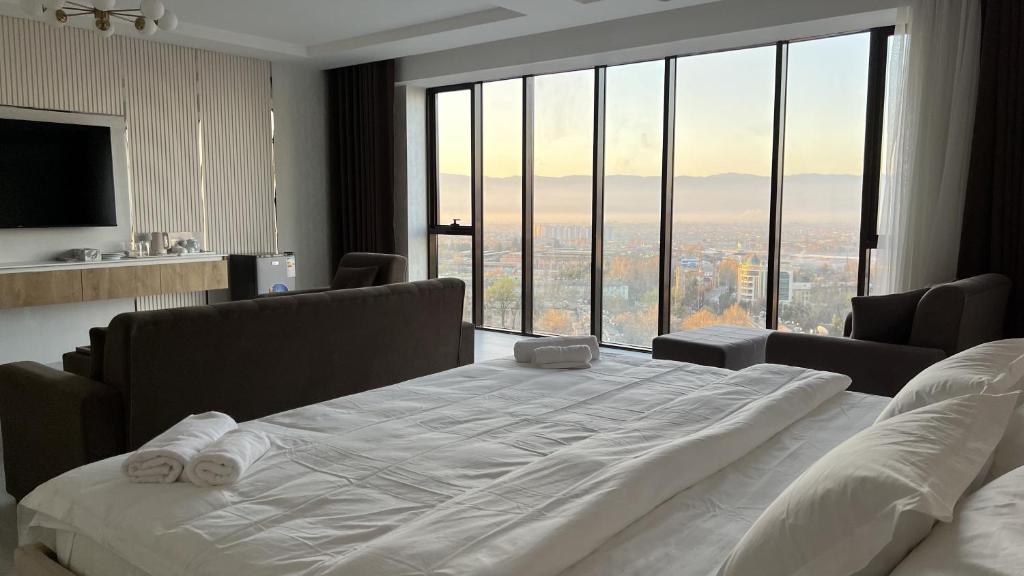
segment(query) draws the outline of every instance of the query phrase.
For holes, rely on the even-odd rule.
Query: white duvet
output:
[[[555,372],[515,367],[510,360],[478,364],[375,391],[306,407],[242,425],[267,432],[273,446],[241,482],[228,488],[199,488],[189,485],[149,486],[129,484],[117,471],[122,456],[75,470],[38,488],[21,503],[35,514],[28,524],[82,533],[151,576],[178,574],[343,574],[347,575],[482,574],[557,574],[590,554],[604,542],[670,498],[741,458],[848,386],[846,377],[794,368],[763,365],[737,373],[677,363],[619,359],[600,360],[590,371]]]

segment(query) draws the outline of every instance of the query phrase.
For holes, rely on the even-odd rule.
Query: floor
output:
[[[0,574],[9,574],[12,570],[12,563],[13,551],[16,545],[17,539],[16,506],[14,499],[6,493],[3,467],[2,450],[0,450]],[[0,447],[2,447],[2,434],[0,434]]]
[[[531,338],[515,334],[483,330],[475,330],[475,361],[482,361],[509,356],[513,354],[514,343],[519,340]],[[630,355],[650,358],[650,353],[602,347],[602,352],[606,351],[609,353]]]
[[[12,567],[12,558],[17,539],[16,502],[4,490],[4,478],[2,453],[0,449],[0,575],[10,574]],[[475,356],[477,361],[483,361],[512,355],[514,342],[528,337],[498,332],[477,330],[475,336]],[[639,352],[610,349],[608,352],[642,356],[649,355]],[[2,447],[2,435],[0,435],[0,447]]]

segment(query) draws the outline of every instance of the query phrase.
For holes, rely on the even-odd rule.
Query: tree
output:
[[[719,317],[706,308],[702,308],[690,315],[683,320],[683,330],[691,330],[703,327],[710,326],[720,323],[719,321]]]
[[[720,323],[729,325],[742,326],[749,326],[752,324],[749,313],[743,307],[738,304],[734,304],[725,309],[720,318]]]
[[[537,323],[537,327],[542,331],[557,334],[564,334],[569,335],[573,334],[573,327],[572,320],[568,312],[558,309],[547,309],[541,315]]]
[[[503,328],[512,328],[507,321],[507,314],[516,310],[519,306],[519,295],[518,290],[519,286],[517,280],[510,276],[504,276],[497,279],[486,289],[485,296],[485,302],[500,313],[501,320],[500,325]]]

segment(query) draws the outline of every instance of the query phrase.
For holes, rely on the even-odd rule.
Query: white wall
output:
[[[395,194],[397,199],[395,221],[397,251],[408,258],[410,280],[426,279],[428,275],[427,244],[426,141],[426,89],[410,86],[397,86],[395,98]]]
[[[298,290],[329,285],[336,263],[332,262],[329,221],[328,152],[327,73],[305,65],[290,63],[273,63],[272,68],[273,96],[275,116],[275,152],[277,195],[278,244],[281,251],[294,251],[296,256],[296,282]]]

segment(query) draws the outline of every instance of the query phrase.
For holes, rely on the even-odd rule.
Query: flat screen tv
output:
[[[113,161],[111,151],[111,131],[110,127],[0,118],[0,228],[96,227],[116,226],[116,214]]]

